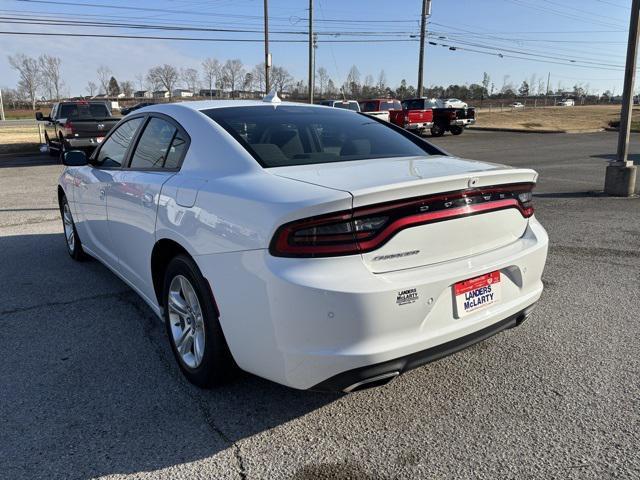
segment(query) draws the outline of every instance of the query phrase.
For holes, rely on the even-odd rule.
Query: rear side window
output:
[[[437,149],[407,133],[401,132],[386,124],[363,114],[356,114],[339,109],[323,109],[311,107],[285,105],[276,107],[266,106],[218,108],[202,111],[226,130],[264,167],[275,167],[393,157],[424,156],[440,153]]]
[[[112,168],[116,168],[121,166],[127,151],[136,132],[144,118],[135,118],[124,123],[117,127],[101,147],[95,162],[97,166]]]
[[[139,140],[130,164],[130,168],[142,169],[163,168],[171,144],[177,131],[175,127],[166,121],[159,118],[153,117],[148,122]]]
[[[179,167],[179,164],[184,155],[185,152],[188,145],[188,142],[180,132],[177,132],[173,139],[172,143],[167,153],[166,160],[163,168],[174,169]]]

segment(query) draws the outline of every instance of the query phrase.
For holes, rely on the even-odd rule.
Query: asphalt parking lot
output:
[[[299,392],[247,375],[222,388],[205,392],[185,383],[175,364],[161,324],[136,295],[97,261],[74,263],[66,254],[56,202],[56,181],[61,168],[45,156],[0,157],[0,269],[4,282],[0,294],[0,478],[170,478],[311,479],[322,478],[380,479],[395,478],[640,478],[640,314],[640,200],[602,197],[605,163],[615,151],[616,134],[544,135],[469,131],[459,137],[446,136],[435,141],[455,155],[537,169],[541,175],[536,194],[536,214],[549,232],[551,244],[544,278],[546,289],[534,315],[524,324],[459,353],[405,374],[385,387],[344,395]],[[631,149],[640,159],[640,141],[634,136]]]

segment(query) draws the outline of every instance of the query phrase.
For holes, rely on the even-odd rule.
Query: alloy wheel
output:
[[[75,246],[75,233],[73,221],[69,207],[68,203],[65,200],[63,208],[63,222],[64,232],[66,239],[67,246],[70,252],[73,253]]]
[[[190,368],[195,369],[202,363],[205,346],[205,334],[203,314],[195,289],[187,278],[181,275],[176,275],[171,281],[167,300],[170,328],[175,347],[182,362]]]

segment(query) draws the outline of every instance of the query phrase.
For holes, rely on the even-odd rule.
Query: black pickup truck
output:
[[[99,145],[104,137],[119,120],[119,118],[113,117],[105,102],[73,101],[67,101],[53,104],[50,116],[45,116],[40,112],[36,112],[36,120],[44,122],[45,140],[49,148],[49,153],[53,156],[63,156],[65,151],[72,149],[92,149]]]
[[[431,110],[433,113],[433,123],[430,129],[432,136],[437,137],[444,135],[445,131],[450,131],[454,135],[460,135],[466,126],[476,123],[475,109],[471,107],[457,108],[447,107],[443,101],[436,99],[416,98],[402,101],[403,112],[410,114],[411,111],[422,111]]]

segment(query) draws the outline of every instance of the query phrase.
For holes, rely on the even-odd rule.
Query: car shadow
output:
[[[5,168],[28,167],[55,165],[60,165],[59,157],[53,157],[45,153],[34,153],[32,154],[6,154],[0,155],[0,169]]]
[[[617,155],[615,154],[599,154],[595,155],[591,155],[591,158],[594,158],[603,159],[607,161],[613,161],[617,160]],[[628,160],[633,161],[634,165],[640,165],[640,154],[628,154]]]
[[[62,234],[0,236],[0,251],[8,252],[0,261],[4,277],[10,279],[10,288],[0,295],[0,350],[4,353],[0,366],[0,417],[4,426],[0,430],[0,467],[7,478],[91,478],[106,475],[156,471],[196,461],[226,462],[226,470],[235,468],[235,442],[305,415],[338,399],[340,395],[293,390],[245,373],[232,382],[212,390],[197,389],[184,380],[173,358],[162,324],[138,296],[97,261],[74,262],[67,255]]]

